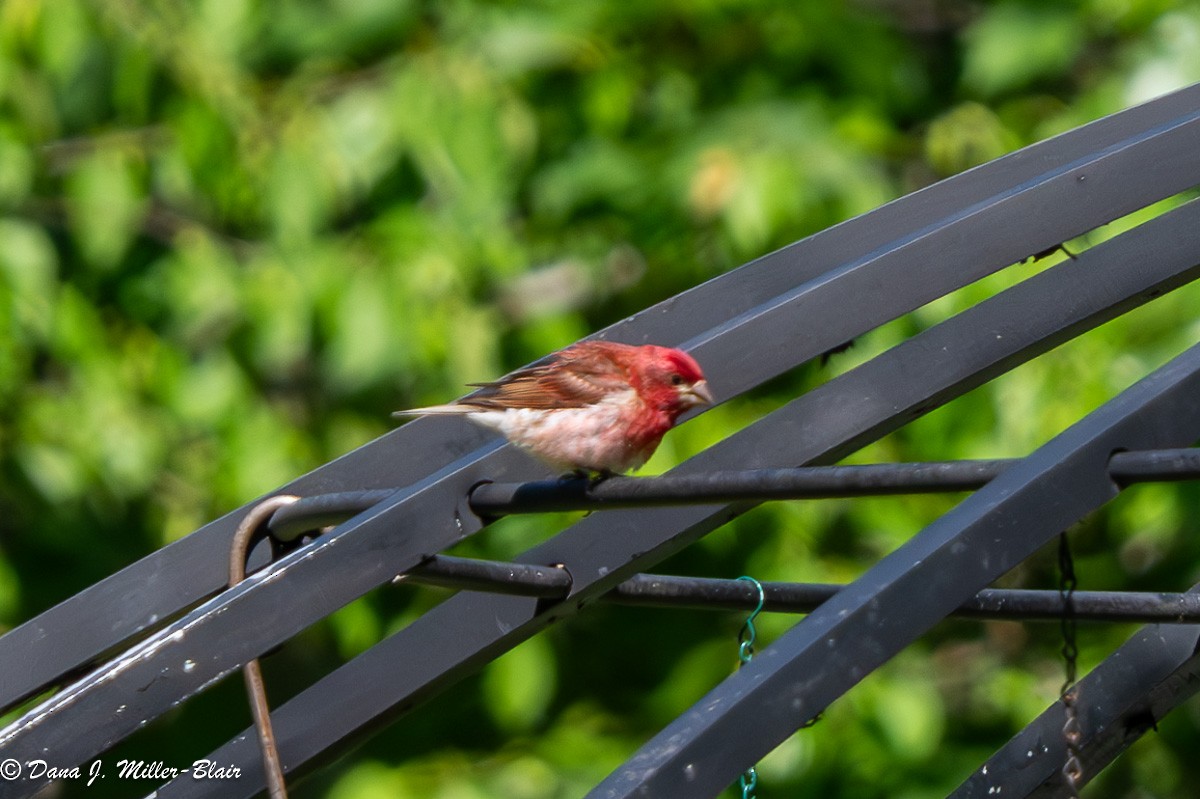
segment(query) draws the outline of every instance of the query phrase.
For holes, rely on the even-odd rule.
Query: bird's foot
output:
[[[610,478],[616,476],[615,472],[608,470],[602,470],[592,475],[589,479],[588,486],[589,489],[593,489]]]

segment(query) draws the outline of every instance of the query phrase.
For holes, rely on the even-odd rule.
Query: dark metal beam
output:
[[[1200,256],[1200,204],[1191,203],[1054,267],[922,333],[877,358],[821,386],[676,468],[672,475],[699,474],[719,468],[773,468],[836,461],[865,444],[1024,361],[1195,277]],[[292,772],[319,754],[348,745],[557,620],[568,617],[638,571],[642,571],[744,511],[749,504],[598,512],[556,537],[519,557],[519,561],[545,565],[562,563],[574,578],[571,596],[557,604],[468,592],[460,593],[274,711],[282,760]],[[250,764],[235,789],[237,795],[252,795],[262,784],[240,737],[215,751],[213,758]],[[176,781],[162,787],[158,796],[200,796],[212,789],[194,781]],[[1191,440],[1126,443],[1125,448],[1180,446]],[[739,768],[757,759],[741,751]],[[842,312],[827,308],[816,320]],[[1005,555],[992,564],[1016,564]],[[1109,491],[1118,489],[1104,474]]]
[[[1200,156],[1193,144],[1200,125],[1200,87],[1193,87],[1052,139],[956,177],[767,256],[619,323],[599,335],[616,340],[685,345],[709,364],[718,396],[731,397],[867,330],[1002,267],[1196,184],[1200,178]],[[246,506],[119,572],[0,637],[0,707],[11,707],[221,589],[224,579],[220,565]],[[544,473],[508,450],[494,453],[492,439],[462,421],[418,420],[276,491],[307,494],[418,483],[441,471],[477,467],[494,479],[507,469],[530,476]],[[753,347],[756,358],[743,357]]]

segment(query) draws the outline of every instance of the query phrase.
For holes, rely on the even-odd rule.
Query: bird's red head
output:
[[[693,406],[712,404],[713,398],[701,368],[690,355],[680,350],[653,345],[646,345],[639,348],[639,389],[645,401],[652,406],[669,414],[672,420]]]

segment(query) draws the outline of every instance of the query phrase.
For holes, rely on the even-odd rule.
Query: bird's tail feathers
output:
[[[479,410],[466,405],[456,404],[445,404],[397,411],[392,413],[392,417],[405,417],[427,415],[464,415]]]

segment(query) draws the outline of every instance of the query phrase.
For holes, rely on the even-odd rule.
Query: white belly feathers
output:
[[[513,443],[533,451],[556,467],[570,469],[573,464],[581,464],[598,471],[622,472],[642,465],[643,459],[640,453],[632,451],[624,436],[610,434],[637,398],[635,392],[631,391],[618,394],[592,407],[542,410],[528,409],[511,409],[476,412],[469,417],[477,423],[500,432]]]

